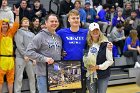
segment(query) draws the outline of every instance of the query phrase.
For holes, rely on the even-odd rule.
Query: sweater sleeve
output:
[[[42,8],[42,17],[45,17],[47,13],[46,10],[47,9]]]
[[[100,21],[109,23],[109,21],[107,21],[105,17],[106,13],[106,12],[101,10],[98,14]]]
[[[38,36],[37,34],[32,41],[28,44],[26,51],[26,56],[27,56],[32,59],[37,61],[38,62],[46,62],[45,59],[46,57],[42,54],[38,52],[41,47],[42,43],[41,45],[41,38],[43,37]]]
[[[9,29],[10,31],[9,32],[12,37],[14,37],[14,36],[17,31],[19,27],[19,23],[15,22],[14,21],[13,27]]]
[[[112,50],[111,52],[107,47],[106,50],[106,59],[107,59],[104,63],[99,65],[99,69],[101,70],[105,70],[114,63],[112,54]]]
[[[117,33],[113,33],[112,35],[113,41],[118,41],[122,39],[123,38],[118,38],[117,35]]]
[[[23,43],[23,37],[22,32],[21,34],[19,30],[15,35],[15,37],[14,37],[17,48],[17,49],[24,58],[25,54],[26,49]]]
[[[12,26],[14,22],[14,15],[12,11],[11,12],[9,16],[10,16],[10,26]]]
[[[84,9],[83,11],[83,18],[82,22],[86,22],[86,13]]]
[[[116,26],[117,22],[117,21],[115,16],[112,20],[112,25],[115,26]]]

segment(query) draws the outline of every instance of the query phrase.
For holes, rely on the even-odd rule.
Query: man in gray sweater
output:
[[[27,47],[26,53],[26,57],[27,56],[32,59],[37,61],[36,66],[36,70],[37,80],[37,84],[39,92],[40,93],[48,93],[47,91],[46,74],[46,63],[48,63],[48,65],[53,63],[55,59],[56,60],[60,60],[61,59],[61,55],[62,43],[61,39],[55,32],[55,31],[59,25],[58,19],[56,15],[52,14],[51,14],[47,16],[45,21],[46,25],[46,28],[48,29],[44,29],[38,33]]]
[[[33,38],[36,35],[30,31],[29,28],[29,19],[25,17],[23,17],[23,19],[21,21],[21,27],[22,28],[18,29],[17,33],[16,33],[14,38],[15,38],[16,47],[17,47],[15,52],[16,56],[15,61],[15,74],[16,72],[15,76],[14,89],[14,93],[21,93],[22,84],[23,76],[24,69],[25,69],[29,79],[30,93],[36,93],[35,83],[35,79],[34,68],[32,61],[30,61],[28,57],[25,56],[25,53],[27,46]]]

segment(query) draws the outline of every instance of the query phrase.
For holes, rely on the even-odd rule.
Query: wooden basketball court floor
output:
[[[125,84],[121,85],[109,86],[107,90],[107,93],[140,93],[140,87],[139,87],[135,84]],[[25,91],[27,92],[21,92],[24,93],[29,93],[29,91]],[[88,91],[87,93],[89,93]]]
[[[139,87],[135,84],[122,84],[124,85],[119,85],[109,86],[107,90],[107,93],[140,93],[140,87]]]

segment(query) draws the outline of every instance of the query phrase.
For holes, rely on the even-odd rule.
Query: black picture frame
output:
[[[47,87],[48,91],[57,91],[66,90],[81,89],[82,87],[82,75],[81,77],[82,68],[81,61],[77,60],[79,61],[65,61],[59,60],[61,61],[55,61],[54,64],[48,65],[47,66],[46,73],[47,71],[46,75],[47,73]]]

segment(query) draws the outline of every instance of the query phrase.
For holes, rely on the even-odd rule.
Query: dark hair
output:
[[[32,19],[32,23],[33,22],[37,19],[40,21],[41,20],[37,17],[35,17]]]
[[[27,4],[27,0],[22,0],[19,2],[22,3],[22,1],[25,1]]]
[[[110,8],[109,4],[104,4],[103,7],[103,9]]]
[[[52,16],[56,16],[58,20],[59,20],[58,16],[55,14],[48,14],[47,16],[46,14],[45,21],[48,21],[49,17]]]
[[[123,26],[123,24],[121,23],[119,23],[115,26],[118,28],[124,27]]]
[[[77,1],[81,6],[81,1],[80,0],[76,0],[74,3],[74,6]]]
[[[137,13],[136,10],[132,10],[131,13]]]
[[[39,2],[41,1],[39,0],[34,0],[34,2],[32,3]]]
[[[112,9],[114,8],[116,11],[116,6],[111,4],[109,5],[111,10]]]

